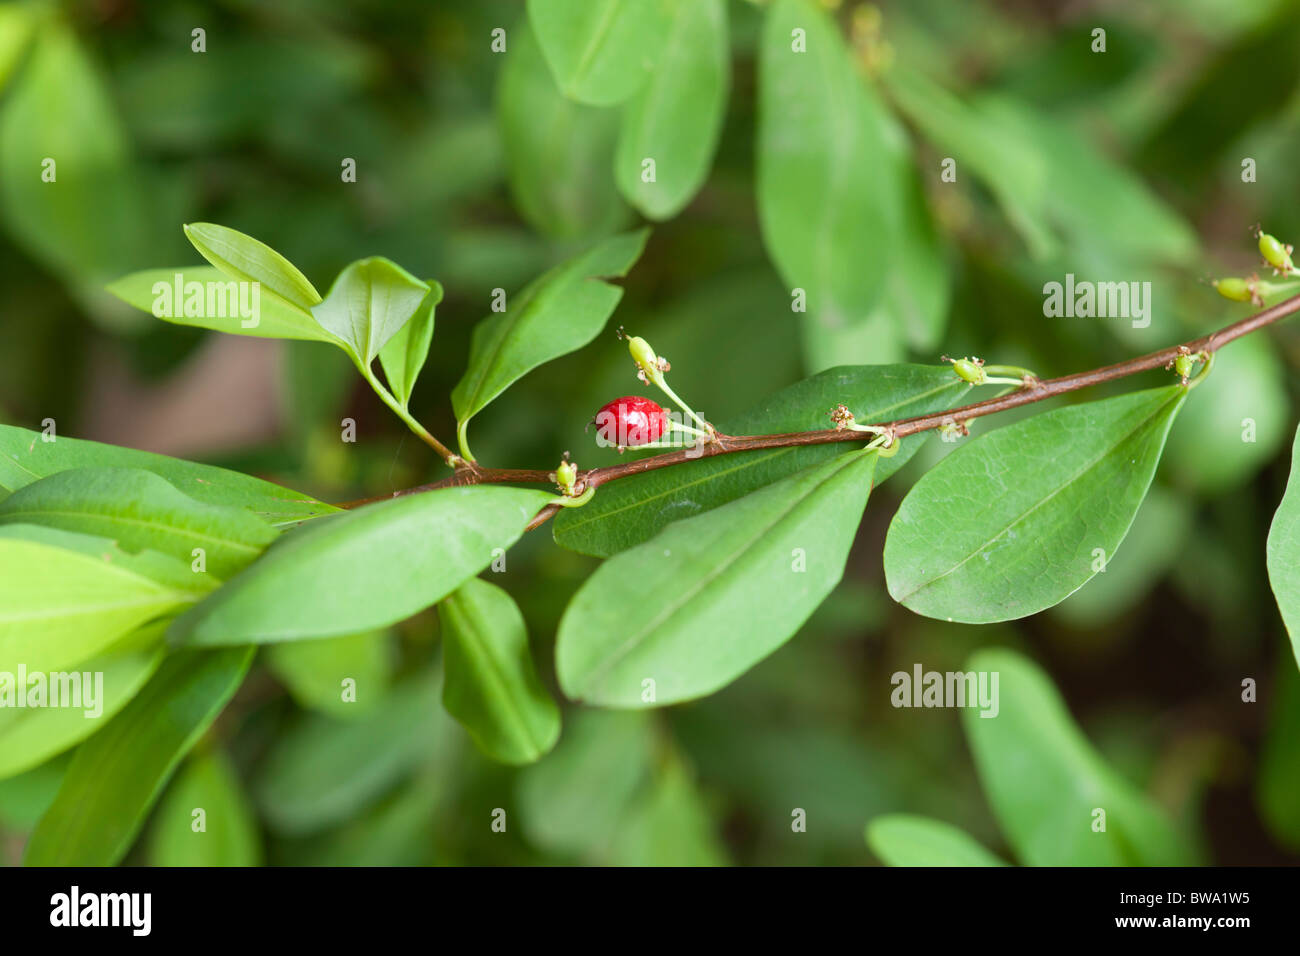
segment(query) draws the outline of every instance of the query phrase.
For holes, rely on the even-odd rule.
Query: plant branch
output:
[[[1199,338],[1109,366],[1047,380],[1035,380],[1011,392],[951,410],[884,423],[871,423],[878,432],[900,438],[954,423],[964,422],[1136,374],[1170,366],[1180,355],[1204,353],[1211,355],[1228,343],[1300,311],[1300,294]],[[614,480],[719,455],[754,450],[795,447],[864,440],[862,431],[829,429],[756,436],[734,436],[718,433],[713,440],[672,452],[579,473],[575,485],[581,492]],[[346,503],[343,507],[352,507],[393,497],[450,487],[495,483],[554,484],[554,471],[486,468],[463,462],[451,477],[379,497]],[[548,505],[535,517],[529,528],[541,525],[558,510],[558,506]]]

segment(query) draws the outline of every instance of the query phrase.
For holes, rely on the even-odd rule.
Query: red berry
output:
[[[598,438],[602,444],[623,447],[632,447],[653,442],[667,431],[669,423],[668,412],[653,400],[637,396],[624,396],[608,403],[599,410],[595,417]]]

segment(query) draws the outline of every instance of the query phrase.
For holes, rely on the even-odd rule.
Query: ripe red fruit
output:
[[[653,400],[637,396],[624,396],[608,403],[597,412],[594,421],[597,427],[598,440],[603,445],[612,445],[620,447],[632,447],[653,442],[666,432],[669,426],[668,412]]]

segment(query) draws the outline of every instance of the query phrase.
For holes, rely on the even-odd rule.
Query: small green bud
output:
[[[1227,278],[1216,280],[1212,283],[1221,296],[1233,301],[1244,302],[1252,301],[1254,294],[1252,283],[1247,280],[1239,278]]]
[[[1288,276],[1294,269],[1291,257],[1292,247],[1284,244],[1271,235],[1261,232],[1258,241],[1259,250],[1266,262],[1279,272]]]
[[[648,374],[655,374],[659,369],[659,360],[652,348],[646,340],[638,336],[632,336],[628,338],[629,352],[640,369]]]
[[[578,471],[576,464],[566,458],[557,467],[555,474],[555,482],[563,493],[570,496],[574,495],[574,488]]]
[[[1194,358],[1189,354],[1181,354],[1174,360],[1174,370],[1185,384],[1194,366]]]
[[[962,358],[960,359],[949,359],[958,377],[967,382],[976,385],[983,384],[987,378],[983,368],[983,360],[976,358]]]

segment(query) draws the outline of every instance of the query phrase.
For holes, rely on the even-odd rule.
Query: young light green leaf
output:
[[[410,495],[366,506],[309,525],[281,538],[264,556],[174,623],[168,638],[176,644],[217,645],[272,642],[338,636],[389,626],[439,601],[492,562],[494,549],[508,549],[551,495],[543,491],[480,485]]]
[[[113,467],[144,469],[164,478],[186,495],[207,504],[247,509],[275,527],[283,527],[340,510],[298,492],[240,473],[148,452],[59,436],[53,439],[39,432],[0,424],[0,500],[41,478],[74,468]]]
[[[466,426],[472,417],[523,375],[544,363],[586,345],[600,332],[622,296],[622,289],[599,279],[624,276],[641,255],[649,233],[645,229],[609,238],[544,274],[508,301],[506,312],[487,316],[475,327],[467,371],[451,395],[464,451]]]
[[[553,534],[558,545],[604,558],[649,539],[672,521],[698,514],[743,496],[763,486],[844,453],[852,443],[745,452],[707,458],[609,483],[583,508],[565,509],[554,518]],[[728,434],[776,434],[829,427],[828,413],[843,402],[861,423],[878,423],[937,412],[958,405],[971,388],[952,373],[951,366],[887,365],[835,367],[778,391],[737,419],[716,422]],[[925,441],[925,435],[903,438],[897,455],[879,460],[874,476],[878,485],[905,464]]]
[[[966,623],[985,623],[1022,618],[1059,603],[1102,570],[1125,536],[1152,480],[1169,429],[1188,392],[1183,386],[1170,386],[1062,408],[995,430],[957,449],[917,482],[892,521],[884,549],[884,567],[890,596],[921,615]]]
[[[261,841],[251,804],[244,793],[236,771],[226,756],[218,750],[191,757],[168,789],[154,818],[149,840],[152,865],[168,867],[236,867],[261,865],[262,857]],[[201,811],[203,827],[199,828],[197,815]]]
[[[0,700],[5,704],[0,710],[0,780],[27,771],[75,745],[104,727],[139,691],[161,664],[164,655],[159,645],[164,629],[156,624],[145,628],[154,634],[153,646],[143,649],[117,650],[79,665],[77,669],[86,676],[83,683],[71,684],[59,677],[60,685],[71,687],[73,706],[50,706],[22,707],[16,697],[27,694],[28,687],[6,687],[5,679],[0,679]],[[46,685],[52,695],[54,678],[50,677]],[[14,700],[7,697],[7,690],[15,694]],[[134,636],[128,642],[136,644]]]
[[[312,640],[298,640],[274,644],[267,648],[264,658],[269,669],[284,683],[300,706],[336,717],[350,718],[367,712],[382,699],[387,690],[393,663],[391,631],[377,630],[358,634]]]
[[[255,337],[336,342],[309,314],[275,296],[257,294],[255,315],[251,291],[242,291],[236,282],[213,266],[186,266],[169,269],[157,269],[134,272],[106,285],[107,291],[128,304],[173,324],[206,328],[225,333]]]
[[[627,100],[643,85],[654,68],[668,32],[672,7],[693,4],[696,0],[592,0],[528,0],[528,17],[557,84],[569,98],[592,106],[610,106]]]
[[[519,775],[517,790],[523,829],[529,840],[546,851],[591,862],[603,861],[641,785],[649,776],[655,749],[654,728],[644,713],[579,709],[573,714],[553,755],[527,768]]]
[[[1015,652],[1000,649],[977,652],[968,662],[967,671],[997,676],[999,705],[997,716],[988,720],[978,708],[964,708],[963,723],[983,789],[1020,864],[1035,866],[1131,866],[1196,865],[1196,850],[1156,804],[1112,770],[1084,737],[1049,678],[1036,665]],[[1104,830],[1099,826],[1104,811]]]
[[[619,126],[619,112],[583,106],[564,97],[556,87],[526,19],[510,32],[510,47],[500,74],[497,96],[497,112],[511,190],[518,211],[529,224],[546,235],[566,239],[609,234],[631,218],[610,173]]]
[[[1300,664],[1300,429],[1297,430],[1292,450],[1292,464],[1287,488],[1275,514],[1268,535],[1266,548],[1269,579],[1280,613],[1290,635],[1297,663]]]
[[[560,711],[539,679],[531,657],[525,622],[513,599],[502,588],[473,577],[439,604],[443,644],[444,678],[443,703],[447,710],[463,724],[479,748],[492,759],[509,764],[526,764],[538,760],[554,746],[560,731]]]
[[[403,407],[407,406],[417,378],[426,360],[434,331],[435,309],[443,297],[443,287],[435,280],[426,280],[429,289],[416,312],[389,340],[378,352],[390,390]]]
[[[707,513],[674,523],[651,539],[606,561],[581,587],[560,619],[555,662],[560,685],[568,697],[595,705],[630,708],[663,705],[710,694],[729,683],[788,640],[839,581],[871,488],[877,453],[861,451],[831,459]]]
[[[430,286],[385,258],[373,257],[351,263],[339,274],[325,299],[311,310],[320,326],[345,344],[361,365],[367,368],[379,352],[420,309],[431,291]],[[432,312],[430,307],[428,333],[432,335]]]
[[[834,330],[863,322],[880,299],[890,261],[892,237],[887,229],[890,180],[882,174],[883,106],[858,74],[834,20],[812,0],[775,0],[766,14],[760,49],[757,166],[758,207],[764,243],[788,287],[806,291],[808,317]],[[806,50],[800,51],[794,31],[805,37]]]
[[[223,273],[237,280],[259,283],[263,291],[302,311],[309,312],[322,301],[321,296],[307,278],[286,258],[267,245],[234,229],[216,224],[200,222],[184,225],[185,235],[204,258]]]
[[[255,651],[250,647],[209,652],[181,652],[170,655],[142,691],[112,721],[76,751],[54,802],[33,831],[26,849],[25,866],[112,866],[122,859],[175,768],[217,717],[243,681]]]
[[[724,0],[674,0],[672,22],[662,55],[648,83],[624,108],[615,160],[615,178],[624,198],[647,217],[660,221],[674,216],[687,204],[706,179],[719,136],[727,100],[730,72],[726,6]],[[647,161],[654,163],[651,177]]]
[[[64,470],[25,486],[0,503],[0,526],[11,524],[37,524],[115,540],[118,546],[129,552],[150,550],[193,564],[201,550],[204,569],[195,573],[210,573],[221,579],[228,578],[252,561],[278,536],[275,529],[247,510],[197,502],[151,471],[128,468],[83,468]]]
[[[436,682],[424,674],[388,689],[379,703],[363,716],[344,721],[313,713],[279,737],[261,767],[254,788],[255,799],[272,829],[285,834],[309,834],[355,815],[390,790],[435,748],[430,735],[439,713]]]
[[[870,849],[887,865],[905,867],[1003,866],[1007,865],[961,829],[945,822],[907,814],[890,814],[875,818],[866,828],[865,837]]]
[[[14,673],[20,664],[30,673],[59,671],[103,653],[144,623],[187,607],[216,584],[212,577],[192,573],[188,563],[151,551],[128,554],[110,540],[41,526],[16,524],[0,527],[0,671]]]

